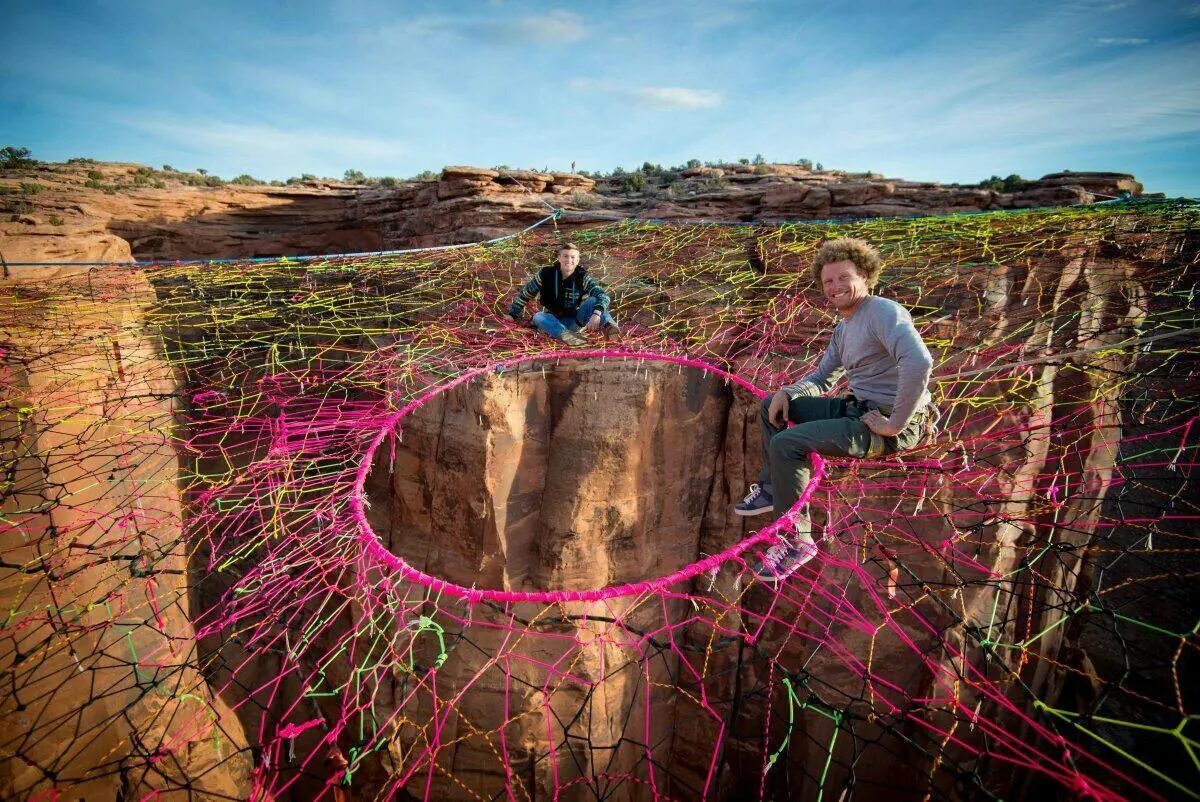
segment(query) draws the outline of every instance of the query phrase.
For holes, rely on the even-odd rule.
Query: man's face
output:
[[[854,262],[849,260],[823,264],[821,271],[822,288],[826,297],[839,312],[845,312],[853,308],[869,294],[869,289],[865,278],[858,270]]]
[[[572,249],[563,249],[558,252],[558,263],[561,269],[565,274],[569,274],[575,270],[579,263],[580,257],[579,251]]]

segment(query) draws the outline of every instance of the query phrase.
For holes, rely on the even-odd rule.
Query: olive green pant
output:
[[[770,395],[760,405],[763,465],[759,478],[759,484],[770,483],[775,516],[782,515],[794,505],[809,483],[811,476],[811,453],[832,457],[872,457],[890,454],[913,447],[921,439],[924,417],[922,412],[915,413],[899,435],[886,437],[875,434],[860,418],[869,410],[878,406],[850,398],[801,397],[790,401],[786,416],[794,425],[787,428],[776,427],[769,419]]]

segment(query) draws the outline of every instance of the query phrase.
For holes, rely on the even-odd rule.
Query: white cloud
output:
[[[1134,46],[1146,44],[1151,40],[1146,38],[1128,37],[1102,37],[1095,40],[1098,45],[1105,46]]]
[[[580,91],[592,91],[610,94],[645,107],[662,110],[690,110],[720,107],[723,102],[722,92],[681,87],[624,87],[607,82],[584,79],[574,79],[569,84],[571,88]]]
[[[566,11],[554,11],[539,17],[529,17],[509,23],[500,23],[520,39],[532,42],[546,44],[560,44],[577,42],[586,36],[587,31],[582,19],[579,15]]]
[[[293,129],[263,124],[205,120],[137,119],[128,124],[135,128],[193,152],[197,158],[204,159],[215,172],[237,172],[259,170],[271,174],[294,174],[288,171],[321,172],[328,175],[338,175],[348,167],[367,167],[375,164],[388,163],[410,154],[407,144],[396,139],[363,136],[347,132],[313,130],[307,122]]]
[[[720,106],[722,102],[722,96],[719,92],[678,87],[645,87],[632,90],[633,96],[641,103],[653,108],[664,109],[689,109],[712,108]]]
[[[812,75],[794,85],[781,84],[755,95],[749,116],[714,121],[689,146],[697,153],[729,153],[730,143],[780,158],[809,157],[837,167],[877,168],[884,163],[906,165],[905,177],[947,178],[951,164],[974,164],[979,178],[993,172],[1021,171],[1023,164],[1041,163],[1046,154],[1068,154],[1105,145],[1137,144],[1149,139],[1200,135],[1200,87],[1189,70],[1166,67],[1196,62],[1189,43],[1164,42],[1153,47],[1117,47],[1099,61],[1093,33],[1067,46],[1073,67],[1048,70],[1044,66],[1065,53],[1060,18],[1034,18],[1006,34],[1013,47],[981,54],[976,43],[937,40],[918,53],[835,72],[813,67]],[[1078,164],[1065,159],[1053,169],[1132,169],[1131,164]],[[947,65],[955,65],[950,79]]]
[[[745,15],[728,10],[709,10],[705,12],[695,11],[691,17],[692,26],[699,29],[709,29],[730,26],[744,21]]]
[[[585,38],[590,33],[583,17],[573,12],[558,10],[543,15],[522,17],[515,19],[487,19],[479,17],[440,15],[428,15],[364,32],[360,37],[367,41],[392,43],[415,37],[448,37],[483,43],[500,43],[518,45],[558,45],[573,44]]]

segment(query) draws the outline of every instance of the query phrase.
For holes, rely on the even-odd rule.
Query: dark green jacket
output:
[[[611,301],[603,289],[581,265],[565,280],[557,264],[552,264],[539,270],[516,294],[509,311],[510,316],[517,320],[523,316],[526,304],[535,297],[539,298],[543,309],[559,317],[567,316],[575,313],[586,298],[596,298],[598,311],[607,311]]]

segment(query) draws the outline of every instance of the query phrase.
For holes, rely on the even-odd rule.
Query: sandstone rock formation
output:
[[[511,233],[546,217],[552,207],[573,212],[557,224],[567,229],[617,216],[769,222],[812,219],[909,216],[1089,203],[1125,192],[1140,196],[1142,187],[1132,176],[1118,173],[1055,173],[1011,194],[977,187],[887,179],[879,175],[810,170],[792,165],[732,165],[687,169],[669,188],[652,183],[639,192],[630,192],[619,177],[597,180],[574,174],[448,166],[436,181],[412,181],[388,188],[313,181],[291,186],[242,186],[194,187],[168,178],[163,187],[130,184],[147,169],[135,164],[46,164],[0,176],[9,211],[0,217],[0,254],[8,261],[96,261],[129,259],[204,259],[357,252],[480,241]],[[21,189],[33,183],[42,189],[31,194]]]
[[[1054,621],[1090,580],[1085,557],[1118,451],[1120,393],[1137,391],[1133,353],[1107,350],[1167,300],[1147,267],[1195,253],[1195,240],[1165,242],[1141,233],[965,269],[931,292],[900,282],[897,298],[926,304],[943,372],[974,369],[980,349],[1001,344],[1032,364],[1029,374],[987,376],[981,395],[1012,399],[981,417],[961,386],[951,382],[948,427],[981,445],[972,457],[996,478],[992,485],[911,471],[841,466],[831,478],[822,525],[846,524],[848,546],[833,545],[821,586],[842,589],[810,608],[831,618],[766,623],[771,597],[744,591],[733,569],[694,582],[695,596],[739,601],[717,621],[689,622],[690,601],[675,598],[653,610],[615,608],[626,628],[569,604],[546,627],[563,645],[506,646],[500,624],[528,611],[476,610],[473,648],[454,648],[436,676],[441,694],[473,686],[450,714],[441,698],[417,695],[406,712],[419,722],[442,710],[446,773],[417,777],[405,792],[446,799],[501,792],[514,776],[539,799],[561,784],[638,765],[637,739],[652,738],[675,773],[668,794],[731,800],[758,793],[765,740],[781,743],[786,699],[770,698],[772,659],[816,676],[824,702],[847,710],[846,723],[809,709],[796,711],[796,752],[764,789],[775,798],[813,798],[812,776],[884,789],[915,787],[938,766],[904,740],[922,732],[915,718],[950,727],[937,709],[914,709],[888,723],[851,717],[867,691],[846,657],[819,648],[836,613],[864,611],[879,617],[837,633],[842,645],[913,699],[944,698],[947,677],[967,662],[986,673],[995,644],[981,645],[976,632],[996,607],[1005,611],[996,644],[1032,644],[1009,654],[1022,682],[1047,701],[1068,694],[1066,679],[1052,668],[1078,635]],[[3,496],[7,535],[0,600],[18,615],[0,636],[0,667],[15,684],[0,709],[17,728],[6,743],[2,793],[12,796],[61,784],[90,796],[246,797],[264,766],[249,750],[294,723],[286,706],[306,693],[293,679],[271,688],[286,656],[232,639],[197,646],[191,620],[215,601],[188,593],[208,568],[182,545],[178,455],[165,435],[174,398],[213,388],[167,371],[147,319],[155,301],[145,273],[13,267],[3,281],[3,444],[13,470]],[[591,587],[659,572],[728,546],[745,531],[728,510],[757,465],[753,402],[703,373],[606,361],[502,375],[443,396],[412,419],[394,464],[378,453],[370,484],[373,528],[393,551],[432,573],[469,585],[518,588]],[[456,168],[442,180],[391,190],[188,189],[188,203],[217,198],[225,221],[200,230],[185,212],[163,242],[179,244],[210,230],[225,248],[248,247],[247,221],[292,220],[276,241],[310,242],[295,205],[324,209],[327,232],[355,232],[332,206],[348,199],[390,225],[397,242],[468,238],[540,216],[555,186],[587,186],[549,174],[525,175],[543,196],[473,168]],[[999,574],[1032,564],[1037,577],[1015,589],[963,584],[956,613],[928,612],[957,655],[912,621],[876,636],[892,613],[878,604],[887,563],[868,548],[897,520],[912,515],[914,544],[954,540]],[[723,216],[738,208],[817,217],[846,209],[911,209],[924,202],[963,208],[986,201],[981,190],[881,180],[766,181],[752,171],[736,171],[737,190],[695,194],[675,211]],[[421,726],[400,724],[394,741],[360,761],[354,792],[387,795],[398,767],[427,744]],[[903,557],[915,595],[962,582],[933,551],[912,547]],[[714,353],[751,372],[762,360],[754,330],[733,328],[713,340]],[[652,667],[634,678],[608,669],[651,647],[637,628],[674,626]],[[636,292],[628,284],[630,316],[651,327],[679,287]],[[990,505],[968,533],[947,531],[947,519],[982,499]],[[232,371],[222,389],[264,403],[249,374]],[[440,657],[436,639],[426,636],[406,659],[428,668]],[[227,447],[246,463],[258,458],[250,435],[239,431]],[[503,652],[513,658],[510,689],[484,658]],[[788,332],[815,332],[826,319],[808,307]],[[979,790],[938,774],[938,793],[968,797]],[[583,655],[561,683],[544,668],[569,655]],[[197,295],[187,300],[203,318],[229,299]],[[321,352],[345,333],[318,329],[306,345]],[[1051,184],[1032,191],[1081,198],[1079,186]],[[879,744],[887,759],[858,762],[864,742]],[[317,795],[325,779],[305,776],[294,793]],[[649,790],[627,785],[610,798],[649,799]],[[705,684],[688,682],[691,660],[704,663]],[[565,789],[563,799],[594,797],[582,782]],[[967,747],[994,748],[982,735],[959,734]],[[914,497],[948,518],[916,516]],[[686,702],[705,693],[719,718]],[[318,742],[312,730],[291,744],[302,753]],[[108,248],[98,227],[80,248]],[[881,487],[861,509],[863,478]],[[353,666],[344,660],[329,672],[346,683]],[[488,732],[509,735],[503,760]],[[183,330],[165,334],[166,341],[195,346]],[[564,745],[555,765],[543,758],[550,743]],[[379,679],[395,690],[416,672]],[[1098,349],[1049,362],[1036,361],[1086,347]],[[107,210],[131,227],[128,205]],[[1047,798],[1045,786],[1024,787],[1028,798]],[[3,240],[40,252],[24,235]],[[1080,482],[1049,485],[1046,477],[1080,477]],[[395,344],[382,335],[365,353]]]
[[[169,438],[175,383],[144,317],[155,296],[140,270],[91,274],[82,269],[60,269],[51,274],[27,273],[0,281],[0,294],[21,304],[6,303],[0,353],[0,462],[7,468],[0,490],[0,534],[4,564],[0,603],[10,613],[0,636],[0,669],[6,680],[0,703],[4,760],[0,764],[0,796],[15,799],[58,786],[83,799],[190,798],[213,799],[247,795],[249,764],[236,753],[247,744],[229,708],[213,694],[196,663],[178,487],[180,463]]]
[[[538,363],[453,390],[412,416],[394,458],[379,452],[368,489],[372,524],[385,545],[420,569],[469,587],[521,590],[594,589],[666,575],[698,559],[702,548],[726,547],[744,537],[744,520],[709,507],[744,485],[746,417],[757,412],[757,399],[700,370],[650,362],[643,365],[618,359]],[[655,742],[673,738],[672,654],[657,662],[650,677],[611,668],[631,661],[638,652],[635,631],[658,631],[665,618],[679,627],[692,608],[680,598],[663,608],[632,595],[603,604],[565,604],[563,613],[577,617],[554,626],[555,639],[532,638],[512,656],[519,683],[488,669],[488,655],[502,653],[510,634],[503,614],[481,606],[474,614],[470,645],[455,650],[439,674],[446,686],[472,689],[443,729],[445,737],[465,736],[452,755],[455,778],[438,776],[430,792],[435,799],[463,798],[462,779],[479,788],[500,788],[513,771],[532,797],[547,798],[574,779],[628,771],[645,758],[637,744],[652,726]],[[468,737],[469,728],[504,725],[496,716],[505,708],[531,710],[505,729],[507,743],[515,747],[506,770],[487,741]],[[529,762],[552,742],[575,746],[572,760]],[[582,682],[556,680],[538,666],[565,664]],[[397,766],[414,747],[415,733],[391,747]],[[560,797],[567,800],[595,798],[592,788],[577,783]],[[653,700],[646,702],[644,681],[654,682]],[[638,798],[638,791],[621,790],[616,798]],[[505,700],[506,688],[530,688]],[[685,732],[673,736],[686,743],[696,735]]]

